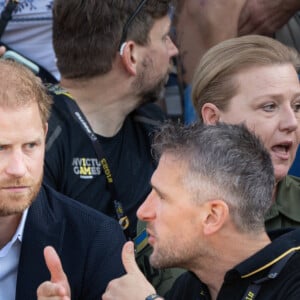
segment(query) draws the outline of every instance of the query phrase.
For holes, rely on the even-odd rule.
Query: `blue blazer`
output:
[[[54,247],[59,255],[65,272],[68,278],[71,289],[71,299],[92,300],[100,300],[103,293],[109,281],[124,274],[121,258],[121,249],[126,239],[118,223],[114,220],[63,195],[44,185],[41,189],[36,199],[30,207],[25,225],[21,249],[18,271],[16,291],[16,300],[32,300],[37,298],[36,291],[39,285],[44,281],[50,279],[50,274],[44,261],[43,250],[45,246],[50,245]]]

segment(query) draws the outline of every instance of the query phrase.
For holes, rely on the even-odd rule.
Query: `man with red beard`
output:
[[[120,258],[121,248],[125,240],[123,233],[116,221],[74,201],[42,184],[45,141],[48,126],[47,122],[52,99],[47,94],[39,79],[32,73],[24,67],[10,61],[0,60],[0,217],[0,299],[11,300],[31,300],[36,298],[36,291],[39,284],[51,278],[55,280],[55,269],[53,269],[53,255],[54,249],[58,253],[70,282],[70,291],[73,299],[99,299],[107,284],[110,280],[124,273]],[[45,248],[45,258],[42,252],[46,246],[53,246]]]

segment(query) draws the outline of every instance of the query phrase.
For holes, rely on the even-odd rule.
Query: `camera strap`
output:
[[[1,13],[0,22],[0,38],[1,38],[9,21],[12,19],[12,14],[13,12],[16,8],[19,2],[18,0],[9,0]]]
[[[129,219],[124,210],[121,202],[116,199],[118,199],[116,190],[112,174],[107,160],[104,153],[103,148],[100,143],[96,135],[93,131],[88,121],[84,115],[81,111],[79,107],[70,94],[66,92],[60,93],[67,96],[69,101],[66,100],[65,102],[72,116],[79,124],[83,130],[87,135],[91,141],[93,145],[96,154],[102,166],[103,171],[105,175],[108,189],[111,195],[112,202],[116,217],[121,227],[122,228],[127,239],[130,240],[129,231],[128,233],[129,225]]]

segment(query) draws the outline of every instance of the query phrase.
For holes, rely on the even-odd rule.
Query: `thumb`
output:
[[[122,250],[122,262],[125,269],[127,273],[132,274],[140,274],[141,272],[135,260],[134,245],[134,243],[130,241],[129,241],[125,243]]]
[[[0,46],[0,56],[1,56],[6,52],[6,48],[4,46]]]
[[[67,281],[67,278],[62,267],[62,265],[59,257],[54,248],[50,246],[46,246],[44,250],[44,255],[46,264],[51,275],[51,282],[55,283],[60,282]]]

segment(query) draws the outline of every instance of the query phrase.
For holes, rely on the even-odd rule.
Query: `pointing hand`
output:
[[[44,250],[44,255],[47,267],[51,275],[50,281],[45,281],[38,287],[37,292],[38,300],[71,300],[71,295],[68,280],[64,271],[59,257],[53,247],[47,246]]]
[[[117,279],[112,280],[108,285],[106,290],[102,297],[103,300],[123,300],[127,299],[136,300],[143,300],[149,295],[155,293],[155,289],[146,279],[143,274],[140,270],[135,260],[134,249],[133,242],[128,242],[123,246],[122,255],[122,261],[127,274]]]

